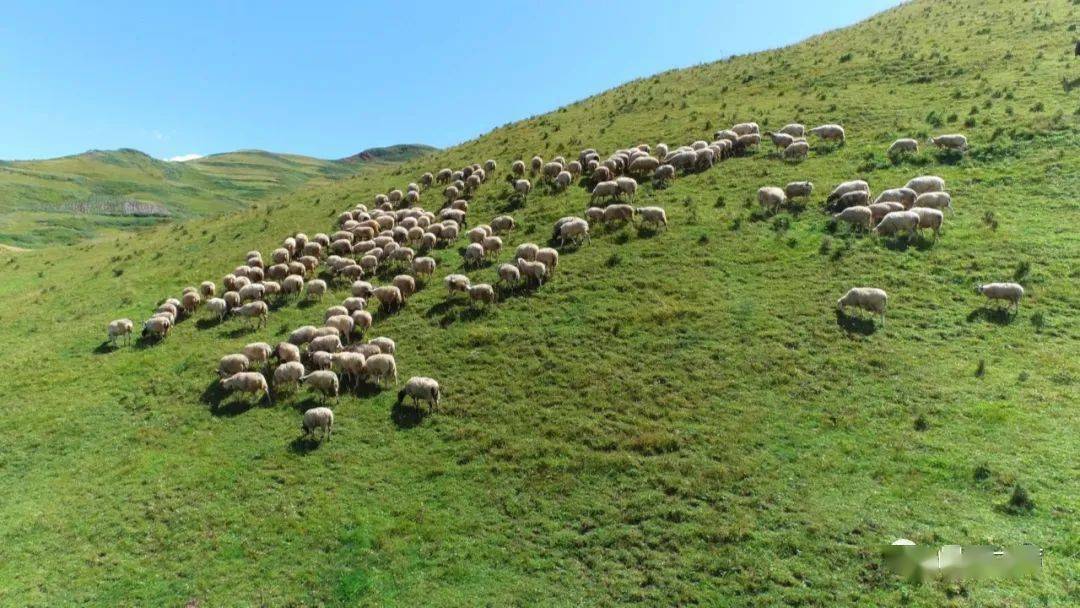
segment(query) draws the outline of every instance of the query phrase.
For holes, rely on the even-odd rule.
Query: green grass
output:
[[[67,245],[90,238],[111,236],[126,225],[103,207],[112,202],[132,199],[156,204],[169,216],[182,219],[236,210],[256,201],[293,191],[305,185],[313,185],[347,177],[376,166],[398,162],[430,152],[430,147],[417,145],[404,145],[368,150],[348,159],[337,161],[251,150],[212,155],[182,163],[161,161],[136,150],[93,151],[55,159],[31,161],[0,161],[0,243],[22,247],[40,247],[55,244]],[[129,217],[127,224],[142,226],[150,220]]]
[[[1063,0],[1024,3],[965,1],[910,4],[794,47],[658,75],[501,129],[437,155],[312,188],[221,217],[196,219],[95,243],[0,255],[0,446],[0,547],[0,605],[336,605],[397,606],[555,605],[1074,606],[1080,594],[1078,419],[1080,356],[1078,97],[1060,84],[1077,73],[1068,31],[1076,6]],[[792,121],[844,123],[850,140],[840,149],[817,145],[806,162],[792,166],[762,151],[678,180],[665,191],[643,186],[638,202],[666,207],[672,227],[658,234],[596,229],[590,244],[564,251],[557,277],[535,293],[505,298],[486,313],[448,302],[440,277],[462,267],[457,247],[438,251],[439,271],[401,313],[378,319],[374,333],[396,339],[401,374],[437,377],[446,395],[442,413],[422,418],[393,407],[394,391],[340,398],[334,440],[316,447],[298,441],[300,412],[318,400],[304,393],[253,406],[218,393],[216,359],[254,340],[277,341],[298,325],[316,322],[344,290],[311,307],[288,302],[273,312],[267,330],[188,319],[161,345],[102,349],[106,322],[121,315],[143,320],[159,300],[203,279],[219,279],[252,248],[268,252],[288,233],[327,231],[339,211],[439,167],[498,158],[501,175],[481,189],[469,212],[474,223],[509,210],[519,222],[501,262],[524,240],[545,241],[555,218],[584,211],[589,195],[579,187],[555,196],[538,189],[523,208],[512,209],[502,175],[513,158],[622,147],[642,142],[689,143],[733,122],[752,118],[771,128]],[[939,241],[890,242],[831,229],[822,207],[827,190],[843,179],[866,178],[876,193],[924,172],[945,176],[956,206]],[[1035,578],[914,586],[883,572],[878,548],[900,536],[928,545],[1036,543],[1046,551],[1043,573]],[[883,155],[894,137],[965,131],[973,148],[962,160],[925,152],[894,166]],[[753,198],[758,186],[811,178],[819,189],[804,211],[762,219]],[[852,285],[878,285],[891,293],[887,325],[836,318],[833,302]],[[1018,275],[1028,294],[1015,318],[988,312],[973,285]],[[494,280],[494,266],[467,272],[477,280]],[[1018,484],[1028,494],[1020,509],[1013,497]]]

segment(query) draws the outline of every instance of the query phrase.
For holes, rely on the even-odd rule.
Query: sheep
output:
[[[817,136],[826,141],[838,141],[844,144],[845,140],[845,131],[842,126],[835,124],[826,124],[810,129],[809,133]]]
[[[490,227],[495,234],[503,234],[512,231],[515,226],[515,221],[512,216],[502,215],[494,218],[491,222]]]
[[[366,272],[373,273],[377,270],[379,263],[379,257],[372,252],[361,257],[359,264]],[[377,251],[373,249],[372,251]]]
[[[733,150],[740,152],[744,151],[748,148],[758,146],[761,138],[760,134],[756,133],[752,133],[741,135],[734,141]]]
[[[874,203],[893,202],[898,202],[902,204],[905,209],[910,209],[914,204],[918,194],[913,190],[906,187],[901,188],[888,189],[881,192],[874,201]]]
[[[249,360],[251,364],[261,363],[265,364],[269,364],[269,358],[274,349],[271,345],[263,342],[256,342],[245,345],[241,351]]]
[[[316,352],[310,353],[311,364],[314,369],[321,370],[330,370],[333,363],[334,353],[324,352],[326,351],[320,351]]]
[[[523,202],[527,201],[528,194],[530,193],[532,186],[530,181],[526,179],[518,179],[513,182],[513,188],[515,193]]]
[[[582,163],[579,161],[570,161],[566,166],[566,171],[571,174],[571,179],[575,178],[581,175],[583,170]]]
[[[916,195],[930,192],[945,191],[945,182],[942,177],[925,175],[913,178],[907,182],[905,187],[914,191]]]
[[[328,352],[333,353],[342,351],[342,343],[339,335],[312,335],[308,343],[308,349],[310,353],[319,352]]]
[[[674,180],[676,176],[676,171],[674,166],[670,164],[664,164],[659,166],[658,166],[654,172],[653,177],[654,181],[658,184],[665,184],[667,181]]]
[[[184,293],[181,298],[183,311],[189,315],[193,314],[201,303],[201,299],[198,293],[192,292]]]
[[[884,324],[888,298],[887,293],[883,290],[878,288],[860,287],[855,287],[846,292],[837,302],[837,309],[840,313],[844,313],[846,306],[852,306],[866,310],[869,312],[880,314],[883,326]]]
[[[392,285],[397,287],[401,293],[403,299],[407,299],[416,292],[416,284],[415,280],[412,276],[404,274],[394,276],[391,282]]]
[[[759,125],[755,122],[748,122],[746,123],[741,123],[733,125],[730,130],[732,132],[739,136],[750,134],[755,134],[759,132]]]
[[[202,281],[199,286],[199,294],[204,298],[213,298],[216,294],[216,288],[215,284],[211,281]]]
[[[887,201],[880,203],[875,203],[868,205],[872,215],[872,220],[875,224],[881,220],[886,215],[895,211],[901,211],[905,210],[903,204],[895,201]]]
[[[586,220],[579,218],[575,218],[570,221],[563,224],[560,228],[559,233],[560,247],[565,245],[566,240],[570,240],[576,243],[580,243],[582,239],[591,240],[589,233],[589,225]]]
[[[420,241],[420,249],[426,251],[430,250],[436,247],[438,241],[438,237],[434,233],[430,232],[425,232],[422,237]]]
[[[810,197],[814,189],[814,184],[809,181],[800,181],[798,182],[789,182],[784,188],[784,195],[789,199],[800,197]]]
[[[304,284],[304,280],[302,276],[291,274],[282,279],[281,286],[282,293],[286,295],[293,294],[298,294],[303,290]],[[239,298],[238,293],[237,296]]]
[[[480,244],[483,248],[484,252],[484,257],[493,256],[497,256],[503,246],[503,242],[501,238],[497,236],[489,236],[484,238]]]
[[[634,217],[634,208],[627,204],[614,204],[605,208],[603,214],[603,219],[605,223],[612,223],[617,222],[624,223],[628,221],[633,221]]]
[[[627,172],[631,174],[642,175],[647,175],[656,171],[660,166],[660,160],[656,158],[648,156],[639,156],[630,162],[627,168]]]
[[[393,249],[389,254],[389,260],[395,262],[401,262],[407,265],[411,265],[413,258],[414,260],[415,252],[411,248],[402,246]]]
[[[365,371],[365,356],[361,353],[349,351],[345,351],[340,353],[335,353],[332,357],[332,363],[338,367],[346,378],[353,381],[354,386],[358,384]]]
[[[782,154],[784,159],[801,159],[806,157],[809,152],[809,144],[804,141],[796,141],[785,147]]]
[[[439,216],[441,220],[451,220],[460,225],[465,225],[466,212],[460,209],[448,208],[440,211]]]
[[[870,208],[865,206],[853,206],[842,210],[842,211],[833,215],[834,219],[841,221],[870,230],[872,226],[873,214]]]
[[[120,338],[124,339],[125,343],[130,343],[131,337],[133,332],[134,324],[130,319],[123,318],[109,322],[107,329],[107,339],[110,344],[115,345]]]
[[[539,246],[533,243],[522,243],[517,248],[515,254],[515,258],[528,260],[530,261],[534,260],[539,249]]]
[[[497,272],[499,277],[499,283],[504,283],[511,286],[515,286],[520,282],[521,274],[517,266],[507,263],[499,265]]]
[[[470,285],[468,292],[469,297],[472,302],[483,302],[485,305],[494,303],[496,300],[496,296],[493,288],[490,284],[482,283]]]
[[[320,279],[316,279],[308,282],[306,285],[307,298],[315,298],[316,300],[320,300],[327,290],[327,286],[326,282]]]
[[[244,354],[231,354],[223,357],[219,360],[218,369],[219,378],[229,377],[238,373],[247,371],[249,369],[250,361]]]
[[[946,209],[953,211],[951,195],[945,192],[927,192],[917,196],[913,206],[918,207],[936,209],[942,210]]]
[[[539,156],[535,156],[531,159],[530,166],[530,172],[534,175],[540,171],[544,163],[542,158]]]
[[[724,130],[719,130],[714,133],[714,139],[719,140],[725,140],[735,142],[738,138],[740,134],[730,129]]]
[[[1020,302],[1025,293],[1022,286],[1016,283],[1008,282],[995,282],[997,283],[980,284],[975,287],[976,293],[982,294],[989,300],[1004,300],[1018,312]]]
[[[496,160],[492,159],[487,159],[484,164],[484,171],[492,174],[496,171],[497,165]]]
[[[918,229],[933,229],[935,240],[940,235],[940,231],[943,224],[943,212],[937,209],[920,207],[914,207],[911,211],[919,215],[919,220]]]
[[[433,411],[440,405],[440,388],[438,382],[433,379],[426,377],[411,377],[406,383],[403,388],[398,394],[397,406],[401,405],[406,397],[410,397],[414,406],[420,401],[428,402],[429,412]]]
[[[869,185],[864,180],[853,180],[851,181],[843,182],[834,188],[834,190],[827,196],[827,202],[831,203],[845,194],[855,191],[861,191],[870,192]]]
[[[541,286],[545,277],[548,275],[547,267],[543,262],[527,260],[520,257],[517,261],[517,267],[521,274],[531,281],[535,281],[537,286]]]
[[[590,222],[602,222],[604,218],[604,209],[599,207],[590,207],[586,209],[585,216],[586,220]]]
[[[290,362],[297,362],[301,360],[299,347],[291,342],[283,341],[284,342],[279,342],[275,350],[276,356],[279,362],[283,363]]]
[[[256,320],[256,327],[262,327],[266,325],[269,311],[267,305],[261,301],[255,301],[243,305],[237,308],[232,309],[230,313]]]
[[[369,378],[374,378],[380,385],[391,379],[393,384],[397,384],[397,370],[395,358],[392,354],[382,353],[370,356],[366,360],[366,371]]]
[[[524,175],[525,171],[525,163],[521,160],[514,160],[511,165],[511,173],[516,176],[520,177]]]
[[[228,377],[220,380],[220,384],[223,389],[233,392],[237,391],[253,393],[258,396],[261,393],[265,395],[268,402],[271,401],[269,390],[265,377],[260,372],[240,372]]]
[[[909,211],[896,211],[886,214],[875,228],[874,233],[880,235],[889,235],[906,230],[910,235],[914,236],[919,224],[919,214]]]
[[[783,189],[771,186],[767,186],[758,189],[757,194],[759,203],[766,211],[771,213],[776,211],[787,202],[787,198]]]
[[[619,184],[614,181],[602,181],[595,185],[591,193],[590,204],[594,203],[598,198],[607,198],[618,197],[622,191]]]
[[[443,168],[438,171],[436,175],[436,182],[440,184],[448,183],[451,179],[452,175],[452,170],[448,168]]]
[[[362,336],[373,324],[373,318],[370,312],[363,310],[352,311],[351,316],[354,323],[354,330]]]
[[[636,198],[636,193],[638,185],[637,181],[629,177],[622,176],[616,178],[615,182],[618,186],[621,193],[629,195],[631,202]]]
[[[949,134],[935,137],[931,136],[928,141],[928,143],[937,147],[951,150],[962,151],[966,151],[968,147],[968,142],[966,136],[959,134]]]
[[[781,128],[778,132],[790,135],[793,137],[803,137],[805,134],[805,126],[798,123],[790,123]]]
[[[400,309],[404,304],[404,298],[401,291],[397,286],[390,285],[376,287],[373,293],[374,298],[378,300],[380,304],[380,309],[384,312],[388,312]]]
[[[443,192],[443,195],[446,201],[449,202],[454,200],[458,198],[462,191],[454,185],[450,185],[445,188]]]
[[[658,227],[662,226],[666,227],[668,223],[665,210],[660,207],[650,206],[648,207],[639,207],[635,208],[635,213],[640,216],[643,224],[648,223]]]
[[[559,252],[555,249],[548,247],[538,249],[535,260],[545,265],[547,275],[552,275],[557,267],[559,260]]]
[[[337,329],[345,339],[345,343],[349,341],[349,337],[353,332],[355,325],[353,318],[348,314],[340,314],[329,317],[323,324],[328,327],[333,327]]]
[[[263,298],[265,287],[260,283],[253,283],[243,287],[239,291],[241,302],[262,300]]]
[[[240,306],[241,303],[239,294],[235,291],[228,291],[223,294],[222,299],[225,301],[227,310],[231,310]]]
[[[470,284],[470,280],[467,276],[460,274],[450,274],[445,277],[444,282],[448,291],[448,295],[451,295],[455,292],[463,292],[467,293],[468,288]]]
[[[316,327],[313,332],[313,339],[325,336],[333,336],[339,338],[341,337],[341,333],[337,328],[333,327],[325,326],[320,327]]]
[[[339,393],[339,381],[338,377],[334,372],[326,370],[317,370],[305,375],[300,378],[300,382],[307,384],[312,389],[320,393],[325,397],[337,397]]]
[[[781,149],[781,148],[785,149],[794,143],[794,136],[784,133],[780,133],[769,131],[767,131],[763,134],[770,138],[776,148]]]
[[[289,274],[289,266],[286,262],[281,264],[274,264],[267,269],[266,274],[267,278],[277,281],[283,281]]]
[[[566,190],[571,184],[574,176],[568,171],[562,170],[555,176],[554,181],[557,190]]]
[[[480,243],[485,238],[491,234],[491,227],[484,225],[480,225],[469,230],[466,235],[470,243]]]
[[[840,196],[831,203],[830,208],[837,210],[841,210],[853,206],[866,206],[869,202],[869,192],[861,190],[855,190],[844,194]]]
[[[436,268],[436,260],[431,257],[418,257],[413,260],[412,266],[413,271],[418,277],[429,276],[433,274]]]
[[[887,156],[892,157],[902,154],[909,153],[918,153],[918,141],[910,138],[901,138],[894,141],[887,150]]]
[[[297,384],[305,372],[304,366],[297,360],[293,361],[287,361],[275,368],[273,375],[273,383],[276,390],[280,391],[286,386],[293,386]]]

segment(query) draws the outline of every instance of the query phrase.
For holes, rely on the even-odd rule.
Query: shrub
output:
[[[1035,508],[1034,502],[1026,489],[1018,483],[1014,485],[1012,493],[1008,501],[1004,506],[1004,511],[1010,514],[1019,515],[1029,513]]]

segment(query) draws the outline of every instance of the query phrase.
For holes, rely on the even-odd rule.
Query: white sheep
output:
[[[286,341],[283,341],[278,344],[275,351],[279,362],[299,362],[301,359],[300,351],[298,346]]]
[[[521,274],[531,281],[535,282],[540,287],[548,273],[546,264],[539,261],[527,260],[520,257],[517,261],[517,267]]]
[[[298,346],[301,346],[310,342],[315,337],[316,327],[311,325],[305,325],[307,326],[302,326],[291,332],[287,340],[291,344]]]
[[[204,298],[210,298],[216,296],[216,288],[215,284],[211,281],[204,281],[200,283],[199,290],[200,295]]]
[[[333,354],[333,364],[337,366],[345,377],[352,380],[354,386],[358,385],[360,380],[365,372],[366,358],[362,353],[347,351]]]
[[[1020,302],[1024,295],[1024,289],[1020,284],[1009,282],[998,282],[992,283],[977,285],[975,289],[977,293],[981,294],[990,300],[1004,300],[1018,312]]]
[[[507,233],[513,230],[515,226],[515,221],[513,217],[506,215],[502,215],[494,218],[491,222],[490,227],[495,234],[502,234]]]
[[[730,130],[739,136],[757,133],[759,132],[759,125],[755,122],[747,122],[733,125]]]
[[[520,271],[516,265],[505,263],[499,266],[497,271],[500,283],[505,283],[508,285],[513,286],[517,285],[520,281],[521,276]]]
[[[637,181],[632,178],[624,176],[620,176],[615,179],[615,181],[618,186],[621,193],[629,195],[631,201],[635,200],[638,186]]]
[[[474,266],[481,263],[485,255],[485,251],[484,246],[480,243],[470,243],[465,249],[464,254],[463,254],[466,265]]]
[[[468,292],[469,297],[472,302],[480,302],[486,305],[496,303],[496,296],[494,288],[490,284],[482,283],[469,285]]]
[[[935,239],[940,235],[940,231],[943,224],[943,212],[937,209],[920,207],[913,207],[911,211],[917,213],[919,217],[918,229],[932,229],[934,233]]]
[[[222,357],[219,361],[218,368],[219,377],[223,378],[231,376],[241,372],[245,372],[249,369],[250,363],[248,357],[243,354],[230,354]]]
[[[798,123],[791,123],[786,125],[779,130],[780,133],[784,133],[796,137],[803,137],[805,134],[805,126]]]
[[[885,215],[874,229],[875,234],[882,235],[890,235],[905,231],[914,236],[919,224],[919,218],[918,214],[910,211],[895,211]]]
[[[945,192],[929,192],[918,195],[914,203],[914,207],[928,208],[942,210],[947,209],[951,211],[954,209],[951,204],[952,200],[951,195]]]
[[[331,435],[334,422],[334,414],[329,408],[323,407],[317,407],[306,410],[304,414],[301,428],[304,436],[312,435],[316,430],[321,430],[322,436],[325,440],[329,440]]]
[[[373,292],[374,298],[378,300],[380,304],[380,309],[385,312],[397,310],[403,306],[405,301],[401,291],[397,286],[391,285],[384,285],[376,288]]]
[[[267,305],[261,301],[254,301],[232,309],[230,313],[251,319],[255,319],[256,323],[256,327],[261,327],[266,325],[269,310]]]
[[[757,192],[758,201],[761,207],[770,213],[774,212],[786,203],[787,199],[784,190],[778,187],[768,186],[759,188]]]
[[[349,341],[349,337],[353,332],[355,325],[353,318],[347,314],[341,314],[332,316],[325,320],[325,325],[329,327],[333,327],[337,329],[345,339],[345,343]]]
[[[899,188],[887,189],[883,191],[875,198],[874,203],[893,202],[900,202],[906,210],[912,207],[917,197],[917,193],[913,190],[906,187]]]
[[[315,298],[316,300],[320,300],[327,290],[327,285],[325,281],[321,279],[315,279],[306,283],[306,288],[307,298]]]
[[[651,206],[647,207],[637,207],[635,210],[636,214],[640,217],[643,224],[646,223],[651,224],[657,227],[663,226],[666,227],[668,223],[665,210],[662,207]]]
[[[366,372],[368,377],[376,380],[380,385],[390,380],[395,385],[397,382],[397,369],[394,355],[382,353],[371,356],[366,359]]]
[[[109,322],[107,329],[107,337],[109,343],[115,345],[120,338],[124,339],[125,343],[130,343],[134,327],[134,323],[129,319],[123,318]]]
[[[310,353],[321,352],[326,352],[333,353],[342,351],[342,343],[339,335],[317,335],[317,328],[312,337],[308,343],[308,349]]]
[[[785,149],[794,143],[794,137],[788,134],[769,131],[767,131],[763,134],[769,138],[775,146],[780,149]]]
[[[872,215],[872,220],[875,224],[881,220],[886,215],[895,211],[901,211],[905,210],[903,204],[895,201],[885,201],[887,202],[875,203],[868,205]]]
[[[339,392],[339,381],[338,377],[334,372],[327,370],[316,370],[300,378],[300,382],[306,384],[311,388],[324,396],[337,397]]]
[[[888,294],[883,290],[878,288],[860,287],[855,287],[846,292],[837,302],[837,310],[843,313],[847,306],[852,306],[866,310],[880,315],[884,326],[885,316],[888,300]]]
[[[257,397],[260,393],[265,395],[268,402],[271,401],[268,385],[264,376],[258,372],[240,372],[220,380],[220,384],[223,389],[233,392],[236,391],[254,393]]]
[[[634,219],[634,208],[627,204],[614,204],[604,208],[603,217],[604,222],[609,224],[617,222],[625,223]]]
[[[674,166],[670,164],[664,164],[657,167],[653,175],[653,179],[659,184],[663,184],[670,180],[674,180],[676,176],[676,171]]]
[[[812,195],[814,188],[814,184],[809,181],[800,181],[796,182],[791,182],[786,185],[784,189],[785,196],[789,199],[800,197],[808,197]]]
[[[865,206],[853,206],[845,209],[840,212],[833,215],[834,219],[848,223],[852,225],[861,227],[868,230],[872,227],[873,215],[871,209]]]
[[[935,137],[930,137],[928,141],[931,145],[949,150],[966,151],[968,147],[968,141],[965,135],[959,134],[948,134]]]
[[[870,193],[866,191],[856,190],[857,191],[848,192],[840,196],[832,202],[831,207],[835,209],[843,209],[852,206],[864,206],[868,204]]]
[[[807,157],[810,148],[808,143],[804,141],[797,141],[790,144],[785,147],[782,154],[784,159],[801,159]]]
[[[894,141],[887,150],[887,156],[892,157],[900,154],[909,153],[918,153],[918,141],[910,138],[901,138]]]
[[[944,179],[938,176],[933,176],[925,175],[913,178],[907,182],[905,187],[914,191],[917,195],[928,192],[945,191],[945,183]]]
[[[531,261],[535,259],[536,254],[539,250],[539,246],[533,243],[522,243],[517,248],[515,254],[515,259],[523,259]]]
[[[428,403],[429,411],[434,411],[440,405],[440,388],[438,382],[433,379],[426,377],[411,377],[406,383],[401,391],[399,391],[397,405],[400,406],[403,402],[406,396],[411,398],[414,406],[420,401],[424,401]]]
[[[590,204],[601,198],[609,198],[618,197],[622,191],[618,183],[614,181],[601,181],[595,185],[591,193]]]
[[[298,361],[287,361],[275,368],[273,375],[275,389],[280,391],[287,386],[293,386],[297,384],[305,373],[305,367]]]
[[[565,223],[560,226],[559,233],[560,246],[564,246],[567,240],[569,240],[575,243],[580,243],[582,239],[591,240],[589,232],[589,225],[586,220],[579,218],[573,218],[572,220]]]
[[[819,136],[822,139],[826,141],[835,141],[844,142],[846,137],[844,128],[842,126],[835,124],[826,124],[810,129],[809,133]]]
[[[469,277],[461,274],[449,274],[444,279],[444,283],[446,286],[448,291],[448,295],[452,295],[455,292],[462,292],[467,293],[469,285],[471,284]]]
[[[542,263],[545,265],[548,277],[549,276],[553,275],[559,263],[559,253],[555,248],[545,247],[539,249],[536,255],[535,261]]]
[[[856,191],[863,191],[869,193],[870,189],[868,183],[863,180],[853,180],[840,183],[827,197],[827,202],[831,203],[845,194]]]
[[[269,358],[273,351],[273,347],[265,342],[256,342],[245,345],[241,351],[249,360],[253,364],[259,363],[268,364]]]

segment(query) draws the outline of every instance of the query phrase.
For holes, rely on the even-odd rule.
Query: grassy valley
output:
[[[1080,287],[1080,89],[1080,58],[1072,55],[1078,5],[1070,0],[916,0],[847,28],[788,47],[648,77],[435,153],[340,176],[302,159],[238,152],[175,166],[238,195],[230,213],[212,213],[210,199],[191,203],[190,219],[67,246],[0,254],[0,379],[0,547],[0,605],[532,606],[1070,606],[1080,601]],[[275,394],[271,405],[220,392],[217,359],[253,341],[277,342],[349,294],[340,282],[320,303],[276,303],[264,330],[200,315],[181,322],[164,342],[111,349],[103,343],[107,322],[126,315],[140,324],[161,300],[207,278],[217,283],[254,248],[268,256],[287,234],[330,232],[339,212],[435,170],[490,159],[500,167],[470,202],[470,226],[509,212],[519,224],[496,263],[464,269],[464,239],[434,253],[440,268],[398,314],[378,314],[370,335],[396,339],[399,374],[434,376],[445,391],[442,410],[429,416],[395,404],[396,390],[363,389],[336,399],[334,439],[317,445],[299,440],[300,413],[322,401],[311,393]],[[784,162],[768,145],[661,188],[642,184],[636,203],[666,208],[668,230],[594,227],[591,242],[564,249],[556,276],[539,290],[511,293],[485,311],[448,297],[441,278],[454,271],[488,283],[520,242],[547,243],[556,218],[584,213],[590,192],[577,184],[561,194],[538,184],[524,205],[516,203],[503,179],[512,160],[650,144],[686,144],[747,119],[773,130],[789,122],[844,124],[846,145],[814,144],[805,162]],[[826,194],[842,180],[866,179],[875,193],[926,173],[943,176],[955,202],[940,238],[884,239],[838,227],[823,210]],[[879,548],[902,536],[924,545],[1033,543],[1046,551],[1042,574],[1029,578],[911,585],[883,570]],[[889,291],[887,324],[835,314],[835,299],[857,284]],[[963,131],[972,145],[964,156],[930,149],[894,163],[884,153],[893,139]],[[817,185],[810,201],[772,216],[758,210],[756,189],[804,179]],[[1000,313],[973,291],[977,283],[1018,280],[1028,292],[1016,315]],[[440,187],[423,192],[421,206],[438,209]],[[293,171],[304,176],[280,192],[275,185]],[[1019,486],[1031,502],[1009,501]]]

